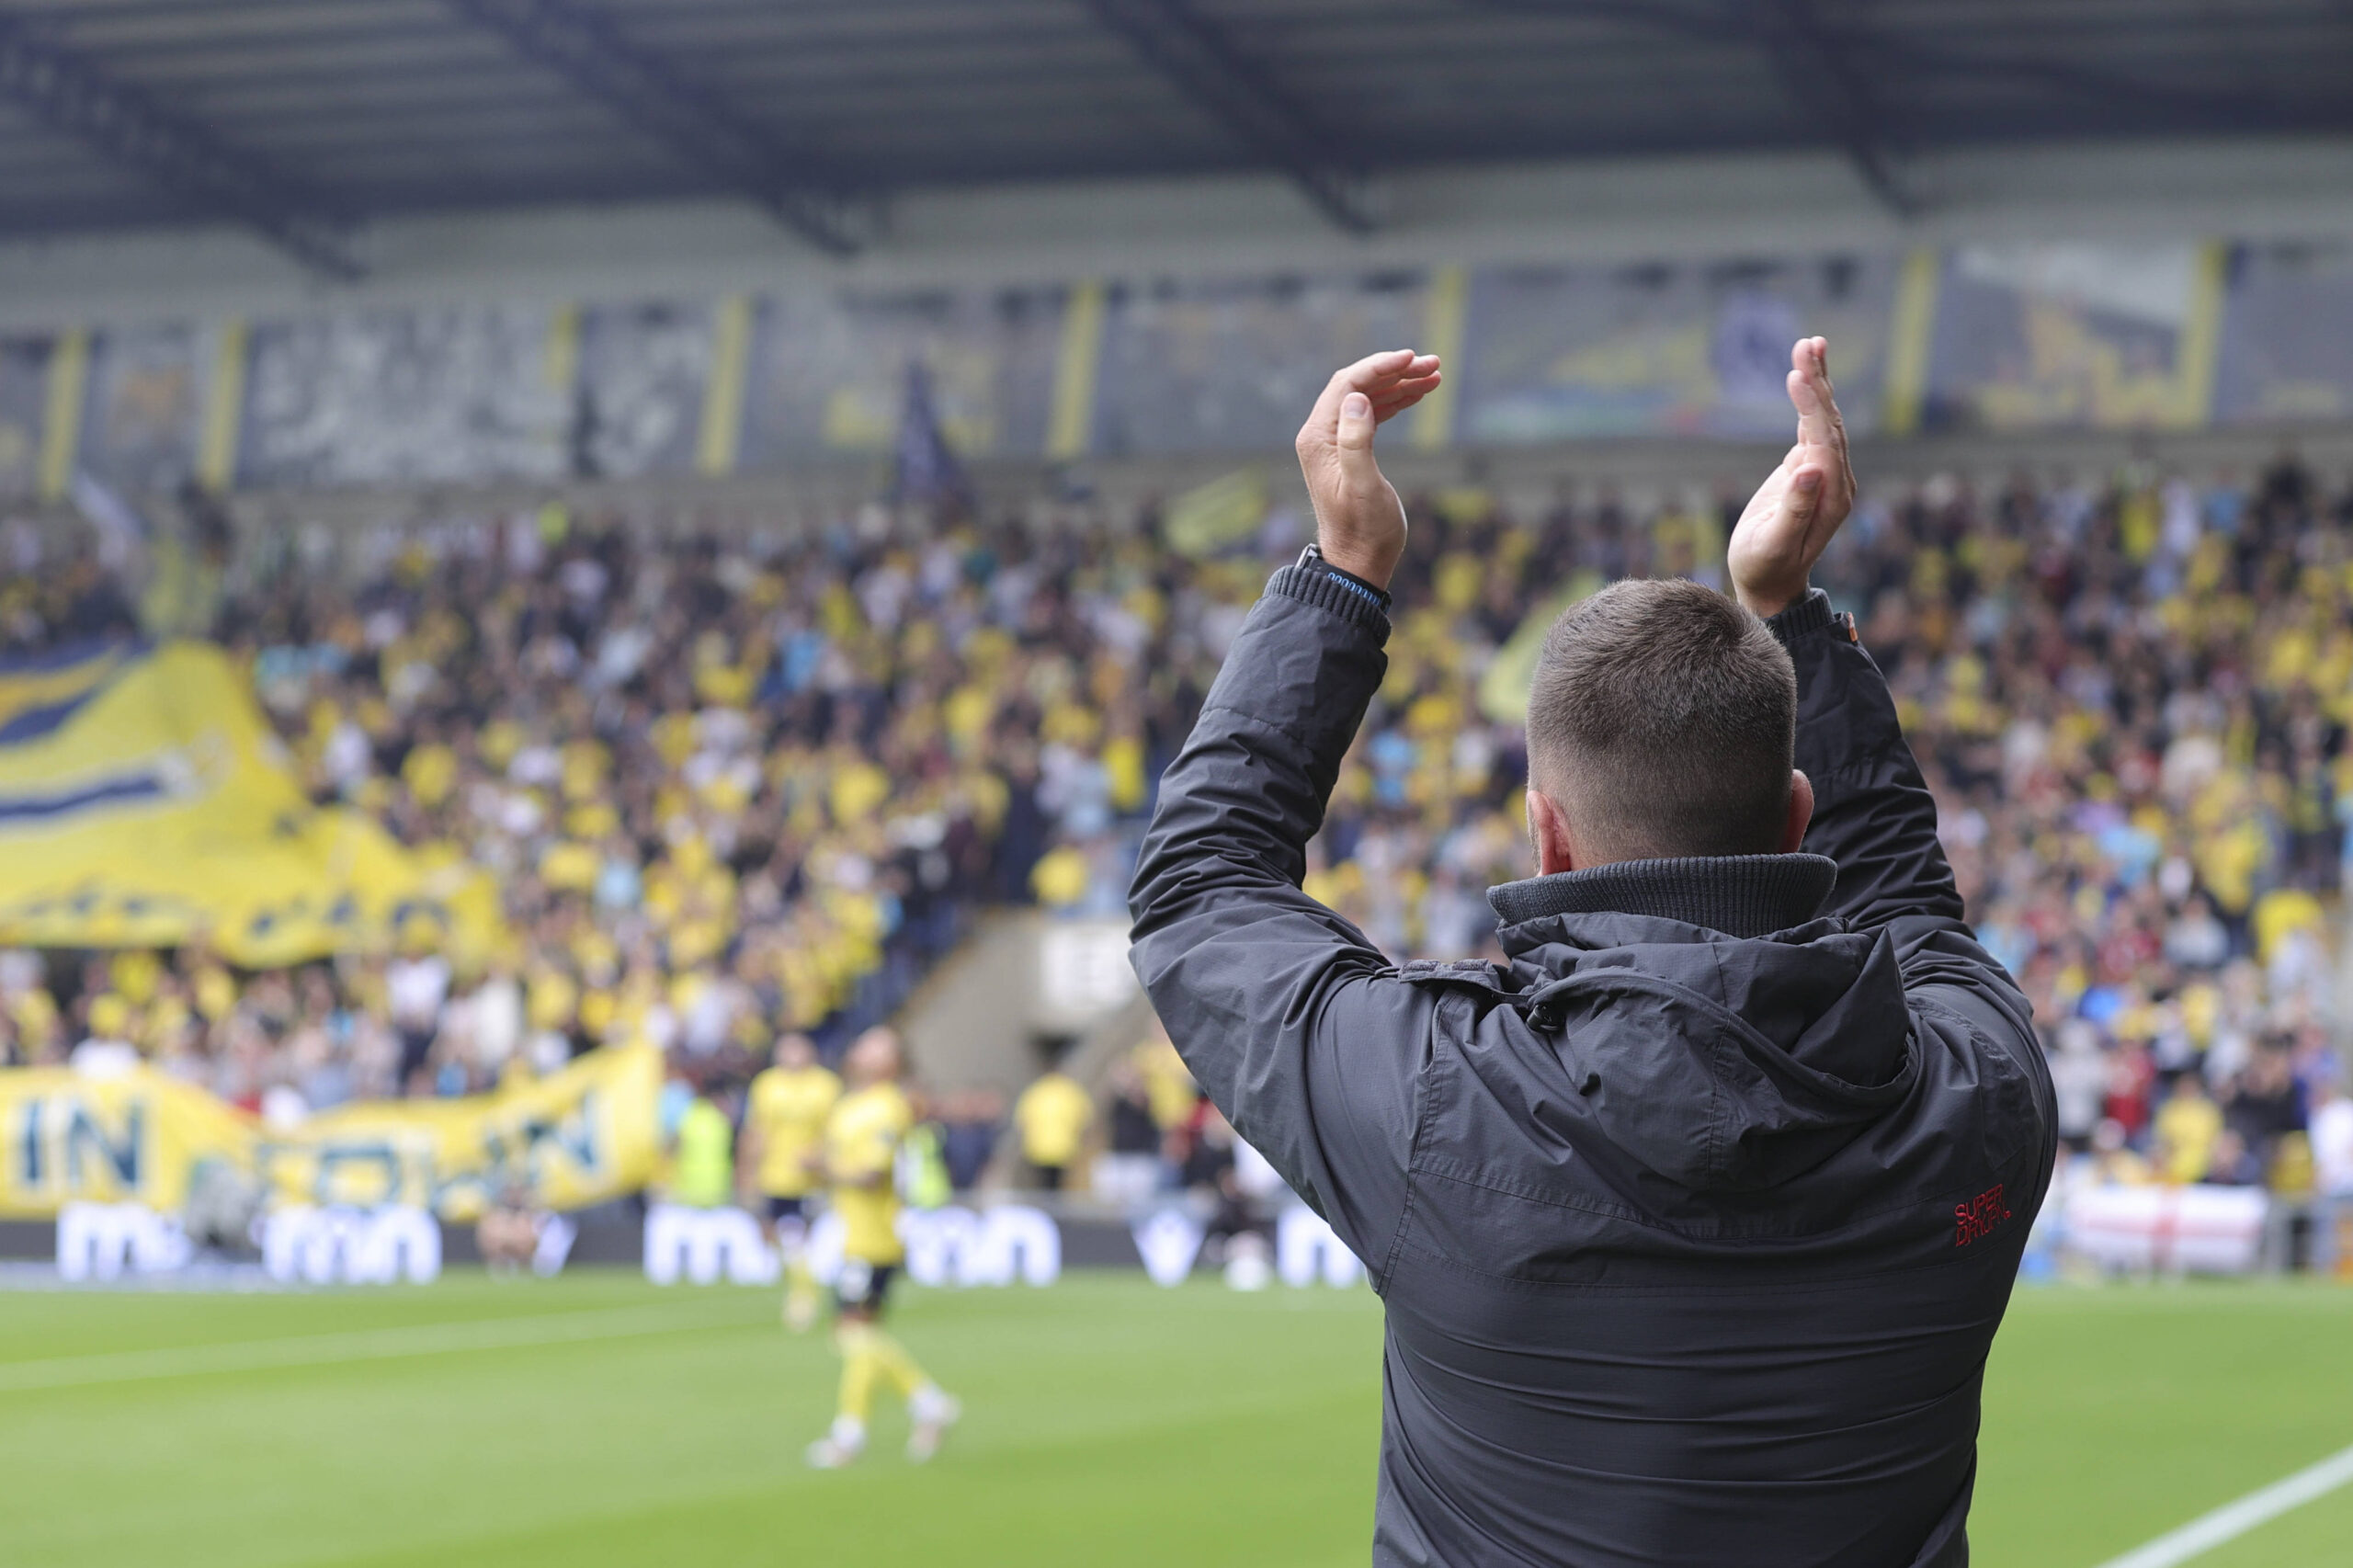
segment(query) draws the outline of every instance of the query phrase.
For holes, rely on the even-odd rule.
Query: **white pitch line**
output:
[[[2102,1565],[2106,1568],[2172,1568],[2353,1482],[2353,1448],[2348,1448],[2302,1471],[2226,1505]]]
[[[0,1363],[0,1394],[189,1376],[507,1348],[516,1348],[744,1325],[703,1315],[682,1316],[675,1307],[614,1309],[299,1336]]]

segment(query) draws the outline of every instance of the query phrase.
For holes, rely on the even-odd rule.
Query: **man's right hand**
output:
[[[1417,403],[1441,382],[1439,358],[1396,349],[1370,356],[1334,374],[1298,435],[1295,445],[1317,520],[1319,551],[1329,563],[1385,589],[1404,545],[1407,520],[1395,491],[1380,471],[1372,448],[1375,426]]]
[[[1728,542],[1727,569],[1739,601],[1760,617],[1769,617],[1807,594],[1811,569],[1851,511],[1857,486],[1848,462],[1847,438],[1826,369],[1826,339],[1812,337],[1794,344],[1787,391],[1799,414],[1797,442],[1747,505]]]

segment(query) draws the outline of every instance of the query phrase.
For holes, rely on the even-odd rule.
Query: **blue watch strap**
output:
[[[1385,614],[1392,605],[1392,595],[1357,575],[1336,566],[1322,556],[1319,547],[1311,541],[1302,551],[1295,564],[1301,569],[1319,571],[1346,590],[1352,592]]]

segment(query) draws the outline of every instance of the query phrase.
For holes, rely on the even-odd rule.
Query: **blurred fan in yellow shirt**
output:
[[[1070,1170],[1080,1159],[1087,1129],[1094,1119],[1094,1104],[1086,1090],[1055,1061],[1017,1097],[1013,1115],[1023,1155],[1042,1187],[1050,1191],[1063,1190]]]
[[[2176,1080],[2171,1096],[2156,1114],[2154,1125],[2157,1167],[2165,1182],[2181,1186],[2204,1180],[2223,1126],[2222,1111],[2208,1095],[2202,1079],[2195,1070],[2184,1073]]]

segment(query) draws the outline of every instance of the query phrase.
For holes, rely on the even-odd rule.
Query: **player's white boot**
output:
[[[909,1414],[913,1425],[906,1447],[907,1459],[915,1463],[926,1462],[936,1455],[946,1434],[961,1418],[961,1403],[934,1384],[925,1383],[909,1399]]]
[[[836,1416],[827,1436],[811,1444],[806,1451],[806,1461],[811,1467],[824,1470],[842,1468],[856,1460],[862,1453],[866,1443],[866,1432],[863,1424],[847,1415]]]

